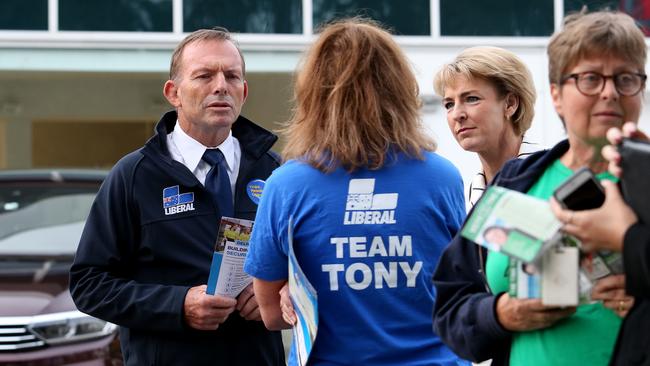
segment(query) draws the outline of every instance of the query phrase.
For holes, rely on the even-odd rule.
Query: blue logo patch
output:
[[[194,210],[193,202],[194,202],[194,192],[180,193],[179,187],[177,184],[176,186],[168,187],[163,189],[163,207],[166,215],[170,215],[182,212]]]
[[[265,181],[258,179],[250,181],[247,185],[246,190],[246,191],[249,197],[255,204],[259,204],[263,190],[265,185]]]

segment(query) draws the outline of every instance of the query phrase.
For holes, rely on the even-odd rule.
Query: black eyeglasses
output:
[[[612,75],[604,75],[597,72],[584,72],[567,75],[560,80],[562,85],[569,79],[574,79],[577,90],[587,96],[592,96],[600,94],[604,89],[607,79],[612,78],[616,90],[620,95],[629,96],[633,96],[640,92],[644,87],[647,75],[639,73],[633,73],[625,72]]]

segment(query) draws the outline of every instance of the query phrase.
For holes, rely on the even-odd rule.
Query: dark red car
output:
[[[68,289],[69,270],[91,205],[106,172],[94,170],[27,170],[23,171],[0,171],[0,365],[122,365],[122,360],[116,337],[117,326],[89,316],[78,311],[73,302]]]

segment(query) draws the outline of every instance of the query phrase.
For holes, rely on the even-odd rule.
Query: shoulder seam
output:
[[[271,150],[269,150],[265,153],[271,157],[273,161],[275,161],[278,166],[282,165],[281,164],[281,158],[278,153],[275,152]]]

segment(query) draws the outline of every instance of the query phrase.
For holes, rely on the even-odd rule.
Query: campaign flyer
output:
[[[316,337],[318,328],[318,312],[317,293],[304,274],[296,258],[293,246],[293,221],[290,217],[288,228],[288,247],[289,251],[288,278],[290,297],[296,314],[297,322],[293,328],[293,345],[298,364],[302,366],[306,365]]]
[[[472,211],[461,231],[462,236],[493,251],[501,252],[507,255],[528,263],[536,262],[547,249],[559,243],[562,236],[559,231],[562,225],[560,221],[556,219],[551,210],[548,202],[528,195],[501,187],[491,186],[486,191]]]
[[[245,288],[252,282],[252,277],[247,274],[243,271],[244,262],[248,251],[250,237],[254,222],[249,220],[226,217],[222,217],[220,223],[219,232],[214,251],[208,280],[206,293],[212,295],[220,295],[235,298]]]

